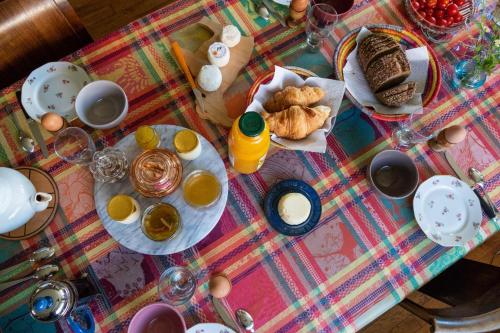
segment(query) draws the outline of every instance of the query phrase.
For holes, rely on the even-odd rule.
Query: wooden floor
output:
[[[127,24],[155,10],[165,6],[174,1],[172,0],[69,0],[72,6],[93,38],[97,39],[104,36],[109,33],[114,31]]]
[[[361,331],[360,333],[426,333],[430,332],[430,325],[410,313],[398,305],[387,312]],[[469,259],[495,265],[500,267],[500,255],[495,255],[500,249],[500,232],[493,236],[480,246],[469,253],[466,257]],[[417,291],[408,296],[412,300],[427,308],[438,308],[446,305],[432,298]]]
[[[97,39],[143,16],[174,1],[172,0],[69,0],[75,10],[94,39]],[[429,325],[411,314],[399,306],[396,306],[367,327],[361,333],[425,333],[429,332]],[[500,250],[500,233],[497,233],[494,237],[490,238],[487,242],[470,253],[467,257],[474,260],[489,263],[493,260],[493,264],[500,266],[500,255],[495,257],[494,254]],[[416,291],[408,297],[414,301],[426,307],[435,307],[444,306],[440,302]]]

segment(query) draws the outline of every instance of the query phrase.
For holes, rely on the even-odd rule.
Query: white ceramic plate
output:
[[[22,86],[22,103],[28,114],[31,118],[39,122],[42,115],[48,112],[54,112],[64,117],[69,121],[76,119],[76,114],[74,104],[78,93],[91,79],[87,73],[80,67],[68,62],[52,62],[39,67],[30,74]]]
[[[94,189],[94,198],[97,212],[105,228],[112,237],[123,246],[140,253],[152,255],[166,255],[179,252],[192,247],[208,235],[217,224],[225,208],[228,195],[228,179],[225,165],[217,151],[208,140],[199,134],[202,150],[201,155],[193,161],[182,160],[183,170],[183,179],[195,170],[206,170],[214,174],[220,182],[222,189],[221,196],[217,202],[205,209],[197,209],[188,205],[183,199],[182,185],[172,193],[163,198],[147,198],[139,194],[133,187],[127,177],[117,183],[105,183],[95,182]],[[164,241],[152,241],[142,233],[140,220],[127,225],[112,221],[107,213],[106,204],[115,194],[128,194],[138,201],[142,212],[149,206],[160,201],[168,203],[177,208],[181,218],[181,228],[178,234],[171,239]],[[170,125],[154,125],[155,130],[159,133],[161,140],[160,147],[175,151],[173,145],[173,139],[176,132],[185,127]],[[134,133],[131,133],[120,141],[113,147],[122,150],[126,155],[130,166],[134,158],[143,151],[136,144]]]
[[[188,329],[186,333],[236,333],[235,331],[221,324],[215,323],[201,323],[203,324],[198,324]]]
[[[464,244],[473,238],[480,226],[482,218],[482,213],[479,200],[469,186],[462,181],[454,177],[446,175],[439,175],[430,178],[421,184],[417,191],[413,201],[414,212],[417,222],[428,238],[437,243],[443,246],[459,246]]]

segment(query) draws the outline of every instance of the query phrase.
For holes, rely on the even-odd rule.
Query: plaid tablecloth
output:
[[[236,112],[243,109],[245,92],[257,76],[272,68],[273,64],[303,66],[325,77],[332,76],[331,58],[335,42],[350,30],[367,23],[390,23],[416,30],[407,17],[400,1],[357,1],[352,13],[338,23],[331,39],[321,54],[309,54],[303,50],[305,35],[303,26],[293,29],[284,28],[274,21],[266,22],[257,17],[249,0],[205,1],[188,0],[176,2],[139,20],[66,58],[86,69],[93,79],[113,80],[122,86],[129,97],[130,111],[125,121],[116,129],[101,131],[83,128],[93,135],[98,147],[111,146],[142,124],[176,124],[192,128],[210,140],[226,163],[230,180],[229,200],[225,212],[215,229],[201,242],[189,250],[170,256],[151,256],[139,254],[120,246],[104,229],[96,213],[93,197],[93,180],[88,170],[68,164],[58,159],[50,145],[50,157],[44,160],[39,149],[30,157],[18,149],[10,113],[3,108],[9,104],[17,114],[20,110],[15,100],[15,91],[20,88],[21,82],[0,92],[0,164],[4,166],[33,165],[48,171],[55,179],[61,193],[61,204],[70,222],[66,225],[58,215],[41,234],[24,241],[0,241],[0,269],[16,263],[40,246],[49,245],[56,247],[56,261],[61,265],[66,277],[74,278],[86,271],[99,287],[102,295],[90,303],[100,332],[125,332],[135,312],[148,303],[158,301],[157,280],[166,267],[176,264],[188,266],[198,278],[198,288],[190,304],[179,307],[188,324],[219,321],[208,298],[207,282],[211,274],[222,271],[232,279],[233,289],[227,300],[232,309],[245,308],[253,315],[258,332],[320,332],[353,331],[365,325],[446,268],[499,229],[500,225],[484,218],[479,233],[466,247],[444,248],[427,239],[414,220],[410,200],[390,201],[377,196],[365,178],[366,165],[377,152],[392,146],[390,135],[393,125],[372,120],[345,99],[333,132],[328,138],[328,148],[325,154],[307,153],[282,150],[272,152],[259,172],[248,176],[237,175],[230,167],[227,156],[227,130],[200,119],[194,110],[194,98],[170,51],[169,36],[206,16],[220,22],[235,24],[246,34],[255,37],[255,51],[247,67],[226,97],[227,105]],[[483,86],[475,90],[458,90],[451,87],[453,57],[449,51],[451,45],[467,37],[462,32],[451,43],[433,46],[439,57],[443,78],[442,87],[430,110],[415,126],[436,128],[452,124],[463,124],[469,132],[467,141],[452,151],[462,166],[474,165],[483,170],[487,180],[487,188],[495,201],[500,200],[499,121],[500,80],[497,74],[491,75]],[[298,178],[309,182],[320,195],[323,211],[320,223],[311,233],[301,237],[286,237],[274,231],[264,217],[262,204],[265,194],[275,182],[286,178]],[[33,289],[24,285],[0,296],[0,326],[6,332],[41,332],[70,331],[64,323],[45,325],[35,323],[27,313],[26,298]],[[435,174],[453,174],[442,155],[432,152],[427,145],[420,145],[407,152],[417,163],[422,181]],[[54,138],[45,132],[46,140],[51,143]]]

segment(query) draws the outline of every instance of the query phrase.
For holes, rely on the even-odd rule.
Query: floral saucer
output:
[[[185,332],[187,333],[236,333],[235,331],[221,324],[215,323],[202,323],[194,326],[190,328]]]
[[[438,175],[430,178],[420,185],[413,200],[413,207],[416,220],[420,227],[429,239],[441,245],[449,247],[463,245],[474,237],[480,226],[482,218],[482,213],[480,203],[473,191],[466,183],[454,177],[446,175]]]
[[[29,116],[33,119],[39,122],[42,115],[48,112],[54,112],[64,117],[69,121],[73,120],[76,116],[74,105],[78,92],[88,83],[92,81],[89,75],[80,67],[68,62],[50,62],[34,70],[27,78],[22,87],[21,101]]]

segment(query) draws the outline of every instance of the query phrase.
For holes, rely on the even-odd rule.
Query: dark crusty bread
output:
[[[378,100],[385,105],[393,107],[398,107],[406,103],[413,98],[416,88],[416,83],[412,81],[404,83],[398,85],[379,92],[375,94]]]
[[[410,66],[406,56],[400,48],[390,53],[382,56],[371,63],[365,72],[366,78],[373,92],[376,93],[397,85],[404,81],[410,74]]]
[[[385,34],[378,33],[374,33],[369,35],[363,39],[358,47],[358,59],[361,65],[363,70],[366,71],[371,62],[379,58],[384,55],[391,53],[396,50],[400,48],[400,47],[393,38]]]

